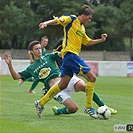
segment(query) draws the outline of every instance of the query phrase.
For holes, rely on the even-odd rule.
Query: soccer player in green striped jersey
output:
[[[33,82],[29,90],[28,91],[29,94],[33,94],[36,92],[34,90],[36,86],[37,86],[39,82],[37,81],[32,77],[27,79],[26,80],[26,81]],[[43,36],[41,39],[42,55],[45,55],[46,53],[46,48],[45,47],[47,46],[48,42],[48,37],[47,36]],[[30,60],[30,63],[33,64],[34,62],[34,57],[30,52],[29,50],[28,52],[28,56]],[[20,87],[25,80],[24,79],[20,79],[19,81],[19,85]]]

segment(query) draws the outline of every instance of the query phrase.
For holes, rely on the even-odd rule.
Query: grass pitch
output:
[[[43,114],[42,118],[38,118],[36,114],[36,110],[34,106],[34,101],[41,98],[42,94],[40,89],[43,85],[41,83],[37,86],[35,90],[38,93],[34,94],[28,94],[27,92],[31,85],[31,82],[23,82],[22,86],[18,86],[18,81],[12,80],[11,76],[0,76],[0,82],[1,86],[0,87],[0,117],[1,115],[0,124],[0,132],[3,133],[114,133],[113,126],[116,124],[129,124],[133,123],[133,90],[132,92],[133,86],[133,78],[107,77],[97,77],[97,81],[95,87],[95,91],[99,94],[101,98],[107,106],[117,109],[118,113],[110,117],[110,119],[106,120],[93,119],[89,116],[83,113],[83,109],[85,105],[85,93],[81,92],[76,93],[72,94],[72,99],[76,101],[79,106],[79,109],[77,113],[69,115],[54,115],[51,109],[55,104],[57,107],[61,107],[64,105],[61,105],[55,101],[53,99],[46,104]],[[95,109],[99,108],[94,102],[93,104]]]

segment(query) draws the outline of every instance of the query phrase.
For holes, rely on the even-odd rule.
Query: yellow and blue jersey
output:
[[[82,44],[85,45],[91,41],[91,37],[90,39],[86,34],[84,25],[80,24],[80,22],[78,18],[74,15],[63,15],[63,16],[56,18],[58,17],[54,18],[57,19],[57,23],[63,26],[64,28],[64,35],[63,44],[63,48],[61,52],[62,52],[62,56],[64,57],[64,55],[68,52],[69,52],[79,55],[80,51],[81,53],[81,48]]]

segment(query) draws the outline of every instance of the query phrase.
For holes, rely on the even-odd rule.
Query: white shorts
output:
[[[64,104],[64,101],[68,98],[72,98],[70,96],[74,91],[75,93],[74,86],[77,82],[81,80],[81,79],[74,75],[70,81],[66,89],[63,90],[56,95],[54,97],[55,100],[62,104],[63,102]]]

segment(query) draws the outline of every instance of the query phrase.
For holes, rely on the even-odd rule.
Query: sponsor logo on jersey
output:
[[[45,78],[50,74],[51,68],[42,68],[39,73],[39,79],[44,79]]]
[[[83,33],[79,30],[77,30],[76,33],[77,34],[82,37],[83,37]]]

